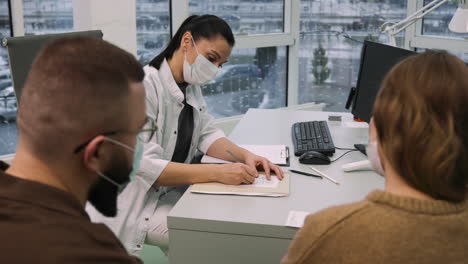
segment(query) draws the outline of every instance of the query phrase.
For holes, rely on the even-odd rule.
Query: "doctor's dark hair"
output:
[[[183,35],[187,32],[191,32],[194,40],[196,42],[201,38],[207,39],[209,40],[218,37],[223,37],[232,48],[235,44],[235,40],[230,26],[222,19],[214,15],[192,15],[183,22],[173,38],[170,41],[167,47],[148,64],[158,69],[164,60],[165,59],[171,59],[175,51],[179,49]]]

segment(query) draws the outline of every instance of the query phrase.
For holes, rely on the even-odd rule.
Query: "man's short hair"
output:
[[[128,96],[131,83],[143,82],[144,74],[141,66],[131,54],[105,41],[93,38],[81,37],[69,37],[51,41],[38,55],[32,65],[23,89],[18,112],[18,118],[19,140],[24,142],[29,149],[42,157],[51,157],[60,155],[69,141],[80,140],[100,134],[110,130],[125,128],[128,122]]]

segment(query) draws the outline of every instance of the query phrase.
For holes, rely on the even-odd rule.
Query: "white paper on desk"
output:
[[[264,157],[273,163],[279,165],[283,165],[287,163],[286,145],[240,145],[240,147],[244,148],[257,155]],[[201,163],[208,163],[221,164],[232,163],[232,162],[219,159],[210,156],[204,155],[202,158]]]
[[[259,174],[258,179],[257,177],[253,184],[246,185],[248,184],[243,185],[239,185],[239,187],[246,187],[250,188],[252,187],[271,188],[277,188],[279,183],[279,181],[277,177],[275,176],[271,176],[271,180],[268,180],[264,174]]]
[[[283,180],[280,181],[276,176],[272,176],[270,181],[267,180],[264,173],[260,173],[259,176],[253,184],[229,185],[224,184],[215,182],[209,183],[199,183],[195,184],[190,187],[190,192],[194,193],[215,194],[227,194],[236,195],[257,196],[280,197],[286,196],[289,194],[290,180],[290,174],[286,172],[284,176]]]
[[[290,227],[301,228],[304,224],[304,222],[306,218],[310,213],[309,212],[301,211],[290,211],[285,225]]]

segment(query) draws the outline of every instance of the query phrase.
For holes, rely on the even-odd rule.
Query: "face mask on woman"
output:
[[[187,62],[186,51],[184,55],[183,74],[185,82],[194,85],[201,85],[205,84],[214,79],[218,71],[218,67],[212,63],[202,55],[199,53],[192,36],[192,41],[194,45],[196,51],[198,55],[194,63],[191,65]]]

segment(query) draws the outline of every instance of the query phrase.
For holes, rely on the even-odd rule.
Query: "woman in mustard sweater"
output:
[[[387,75],[375,102],[372,122],[370,126],[370,140],[368,154],[375,170],[385,176],[385,190],[371,192],[364,201],[330,208],[309,216],[303,227],[296,236],[283,260],[283,264],[298,263],[468,263],[468,208],[467,195],[468,173],[468,67],[459,59],[443,51],[429,51],[406,59],[394,67]]]

